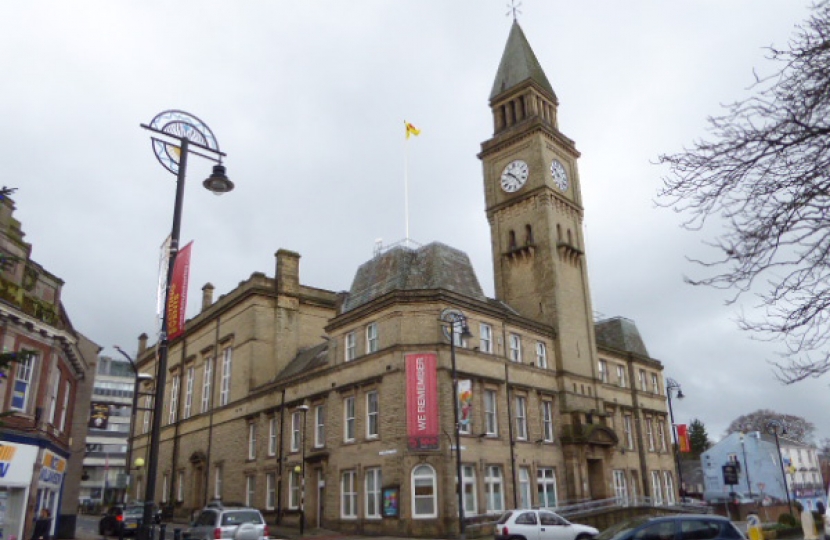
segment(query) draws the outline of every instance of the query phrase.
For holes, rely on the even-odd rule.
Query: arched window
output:
[[[534,243],[533,238],[532,228],[530,224],[527,224],[525,228],[526,235],[525,239],[525,243],[526,245],[530,245]]]
[[[556,225],[557,235],[557,240],[560,241],[562,240],[562,236],[561,225],[559,224]]]
[[[570,229],[568,229],[567,232],[567,241],[569,246],[573,246],[574,245],[572,239],[572,233]]]
[[[415,467],[412,471],[411,477],[412,509],[412,515],[414,519],[421,519],[434,518],[438,517],[437,510],[436,472],[430,465],[422,464]]]
[[[516,240],[516,236],[515,231],[511,230],[509,232],[509,238],[508,242],[509,244],[508,246],[509,250],[513,250],[517,248]]]

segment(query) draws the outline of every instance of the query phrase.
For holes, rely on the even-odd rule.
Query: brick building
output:
[[[0,342],[4,352],[32,351],[32,355],[11,364],[0,382],[0,412],[4,413],[0,438],[0,505],[3,515],[0,521],[0,533],[6,537],[29,538],[33,524],[32,519],[41,508],[47,508],[55,518],[50,533],[60,538],[73,538],[77,511],[77,488],[80,478],[93,369],[99,347],[74,329],[61,301],[63,281],[30,258],[32,246],[25,241],[20,222],[13,217],[14,202],[6,197],[0,197],[0,256],[4,262],[0,269]]]
[[[553,506],[589,499],[652,497],[658,503],[671,503],[677,496],[662,363],[650,357],[634,323],[624,318],[593,321],[582,227],[583,210],[575,144],[558,130],[557,98],[517,22],[513,24],[490,97],[495,134],[482,144],[486,212],[490,223],[495,273],[495,298],[486,297],[465,253],[440,243],[417,247],[409,243],[380,251],[357,270],[350,291],[337,293],[301,284],[299,254],[279,249],[274,278],[257,273],[214,302],[212,285],[204,286],[201,312],[187,323],[186,333],[171,343],[161,436],[158,486],[160,502],[183,516],[214,498],[256,505],[273,521],[296,522],[303,505],[308,525],[369,534],[436,537],[458,534],[457,479],[461,479],[466,523],[486,521],[510,507]],[[456,334],[455,363],[464,403],[460,428],[461,475],[456,472],[453,368],[448,319],[463,315],[472,337]],[[150,421],[146,411],[134,434],[134,457],[146,456]],[[142,335],[138,352],[140,370],[152,371],[156,352]],[[146,480],[138,470],[134,498],[141,498]]]

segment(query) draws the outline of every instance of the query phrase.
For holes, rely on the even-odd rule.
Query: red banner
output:
[[[167,332],[169,340],[175,339],[184,332],[190,263],[190,258],[192,242],[190,242],[179,251],[175,260],[172,279],[170,285],[167,309]]]
[[[676,426],[679,449],[680,452],[691,452],[688,430],[686,424],[679,424]]]
[[[408,448],[412,450],[435,450],[439,448],[440,435],[438,413],[437,374],[437,356],[433,353],[407,354],[405,358],[407,382],[406,394],[407,400],[407,424]]]

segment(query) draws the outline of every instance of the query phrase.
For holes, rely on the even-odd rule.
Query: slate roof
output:
[[[356,273],[348,297],[342,306],[343,313],[350,311],[394,290],[425,290],[446,289],[482,301],[487,301],[466,253],[438,242],[434,242],[416,249],[403,246],[395,247],[373,258],[360,266]]]
[[[505,92],[529,79],[532,80],[549,93],[556,101],[556,95],[522,30],[517,21],[514,20],[497,72],[490,96],[491,100]]]
[[[328,345],[327,341],[301,351],[294,358],[277,377],[277,380],[284,378],[289,377],[326,365],[327,361]]]
[[[596,342],[599,347],[605,347],[633,353],[650,358],[641,336],[635,324],[632,320],[621,317],[616,317],[596,322],[595,326]]]

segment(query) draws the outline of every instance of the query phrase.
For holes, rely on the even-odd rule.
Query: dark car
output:
[[[728,518],[707,514],[705,515],[679,515],[652,517],[641,517],[622,522],[603,531],[597,536],[595,540],[745,540],[745,536]]]
[[[141,525],[143,517],[143,507],[139,506],[126,506],[116,505],[109,508],[99,522],[99,535],[108,536],[131,535],[136,533]]]

